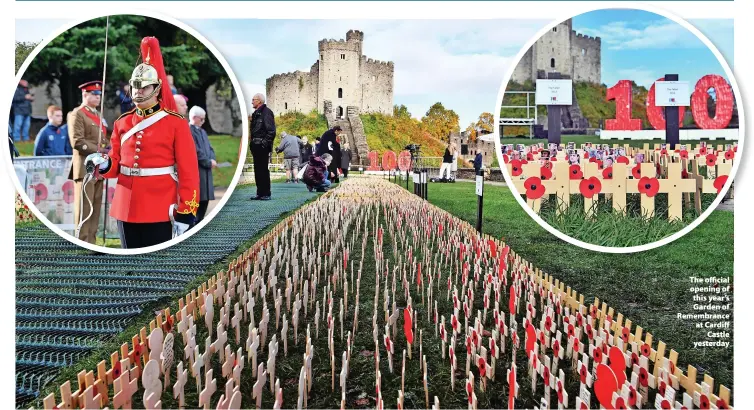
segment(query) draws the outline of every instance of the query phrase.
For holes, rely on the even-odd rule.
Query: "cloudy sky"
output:
[[[521,47],[545,25],[549,20],[263,20],[206,19],[184,21],[215,45],[225,57],[241,83],[247,102],[255,92],[264,92],[265,79],[275,74],[298,70],[307,71],[318,58],[317,41],[325,38],[342,39],[350,28],[365,32],[363,53],[372,59],[395,62],[394,104],[405,104],[416,118],[421,117],[433,103],[439,101],[459,114],[462,128],[476,119],[481,112],[494,112],[499,88],[505,74]],[[602,71],[603,82],[610,85],[621,79],[633,79],[638,83],[647,85],[666,72],[676,72],[693,82],[706,73],[723,73],[711,52],[692,34],[675,23],[656,15],[643,12],[634,13],[622,10],[617,12],[594,12],[574,18],[574,28],[589,35],[599,35],[603,38]],[[732,65],[733,49],[733,20],[694,20],[690,21],[710,38]],[[18,19],[16,23],[16,40],[39,42],[70,20]]]

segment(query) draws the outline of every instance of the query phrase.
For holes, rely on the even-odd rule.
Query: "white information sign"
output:
[[[477,174],[476,179],[476,195],[481,196],[483,195],[484,177]]]
[[[535,103],[538,105],[564,105],[568,106],[572,105],[572,79],[537,79],[536,82]]]
[[[657,81],[655,84],[655,106],[668,106],[672,107],[679,106],[690,106],[690,100],[689,81]]]

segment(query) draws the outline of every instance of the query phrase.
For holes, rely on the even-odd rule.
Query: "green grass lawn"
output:
[[[677,313],[692,313],[694,303],[688,289],[691,285],[689,277],[733,277],[733,264],[734,218],[731,212],[716,211],[693,231],[670,244],[648,251],[631,254],[612,254],[589,251],[562,241],[541,227],[523,210],[506,187],[486,186],[484,194],[483,232],[502,238],[522,257],[584,295],[588,304],[598,297],[616,310],[679,353],[679,362],[683,370],[688,363],[697,366],[701,376],[706,371],[719,382],[731,388],[733,380],[732,365],[733,344],[731,335],[730,348],[695,348],[692,342],[706,339],[707,329],[696,329],[693,323],[676,319]],[[474,225],[476,221],[477,203],[474,183],[460,183],[453,184],[430,184],[428,192],[429,201]]]
[[[209,135],[210,142],[215,151],[218,164],[228,162],[232,165],[228,167],[216,168],[213,172],[215,188],[228,187],[235,174],[238,161],[238,153],[241,140],[240,138],[228,135]],[[15,144],[21,156],[33,156],[34,142],[29,142],[19,142]]]
[[[649,143],[651,149],[656,144],[665,142],[659,139],[653,140],[621,140],[615,139],[605,140],[601,140],[599,136],[593,135],[562,135],[561,142],[563,145],[573,141],[577,147],[581,144],[589,142],[596,144],[610,144],[608,145],[618,144],[621,146],[625,144],[634,147],[643,147],[644,143]],[[509,137],[506,137],[502,139],[502,144],[520,144],[529,145],[541,143],[547,144],[547,139],[536,139]],[[713,141],[705,141],[709,144],[715,146],[719,144],[732,144],[732,141],[718,140]],[[680,144],[692,145],[696,146],[701,140],[682,140]]]

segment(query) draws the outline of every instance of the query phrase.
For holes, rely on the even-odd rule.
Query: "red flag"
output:
[[[410,309],[406,308],[405,310],[404,308],[404,330],[407,341],[409,343],[413,344],[412,320]]]

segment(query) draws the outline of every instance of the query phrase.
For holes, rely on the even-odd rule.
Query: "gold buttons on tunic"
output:
[[[136,153],[137,151],[137,153],[141,151],[140,148],[136,148],[135,151]]]
[[[135,160],[138,160],[139,158],[138,154],[137,156],[136,154],[134,157]]]
[[[141,145],[141,141],[136,141],[136,145]]]
[[[138,163],[134,163],[133,168],[138,168],[139,167]]]

